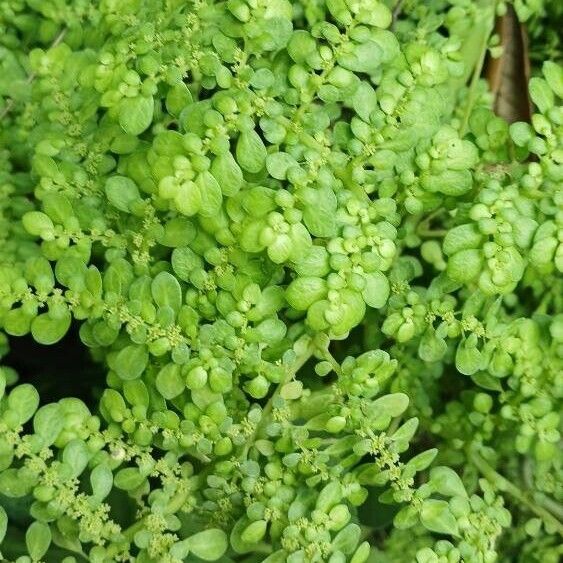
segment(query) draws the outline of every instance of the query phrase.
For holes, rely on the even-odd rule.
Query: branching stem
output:
[[[246,458],[251,447],[254,443],[262,430],[267,423],[274,404],[275,400],[279,395],[283,386],[289,382],[312,356],[314,349],[314,345],[312,339],[306,334],[301,342],[307,340],[306,346],[303,352],[297,356],[293,363],[277,386],[274,392],[269,399],[262,412],[262,416],[260,421],[247,441],[242,453],[242,459]]]
[[[499,490],[507,493],[524,505],[531,511],[544,521],[549,527],[555,530],[561,535],[563,535],[563,524],[549,511],[543,506],[537,504],[515,485],[501,475],[478,454],[474,450],[467,452],[470,459],[482,475],[494,485]]]
[[[11,97],[6,104],[4,108],[0,113],[0,121],[4,119],[8,113],[12,110],[15,104],[15,100]],[[67,31],[65,27],[57,36],[49,48],[52,49],[59,45],[63,41]],[[36,73],[32,72],[28,77],[26,81],[26,85],[31,85],[36,77]]]

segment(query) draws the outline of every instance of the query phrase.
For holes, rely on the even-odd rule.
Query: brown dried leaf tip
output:
[[[500,57],[496,58],[489,56],[486,65],[485,74],[491,91],[495,96],[494,107],[495,113],[509,122],[524,121],[529,122],[531,118],[532,108],[528,92],[528,83],[530,76],[530,64],[528,52],[528,39],[525,26],[519,22],[513,7],[509,3],[505,14],[496,19],[495,32],[499,38],[502,51]]]

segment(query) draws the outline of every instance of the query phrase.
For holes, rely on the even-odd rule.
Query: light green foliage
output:
[[[51,381],[29,383],[30,374],[0,365],[0,559],[13,562],[172,563],[198,561],[292,563],[471,563],[559,561],[562,529],[560,432],[563,362],[563,73],[547,20],[558,2],[514,1],[519,18],[529,21],[534,65],[529,89],[534,111],[530,122],[507,123],[493,113],[493,101],[479,75],[495,16],[506,12],[505,2],[463,0],[394,2],[390,0],[2,0],[0,10],[0,356],[8,363],[20,337],[60,348],[61,358],[83,345],[105,378],[89,384],[86,365],[70,365],[71,375],[51,398]],[[71,381],[86,381],[88,399],[68,396]]]

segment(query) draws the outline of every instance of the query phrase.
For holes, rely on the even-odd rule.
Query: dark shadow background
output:
[[[41,398],[41,404],[57,401],[65,397],[75,397],[80,399],[90,407],[95,409],[97,402],[97,395],[96,390],[105,386],[105,374],[103,366],[94,362],[87,347],[81,342],[78,332],[80,326],[75,322],[62,340],[53,345],[41,345],[34,341],[31,335],[20,337],[9,337],[10,352],[1,360],[3,364],[15,369],[20,377],[19,383],[32,383],[38,391]]]

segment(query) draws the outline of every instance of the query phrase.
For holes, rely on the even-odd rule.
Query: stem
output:
[[[278,384],[274,392],[269,399],[262,412],[262,416],[260,421],[257,425],[253,432],[249,437],[246,443],[241,456],[243,459],[247,457],[250,448],[254,443],[265,425],[273,408],[274,401],[279,395],[283,386],[289,382],[312,356],[314,349],[313,343],[310,337],[307,335],[302,337],[303,341],[308,341],[306,348],[302,354],[297,357],[292,365],[287,371],[284,377]]]
[[[417,229],[416,234],[423,238],[443,238],[450,231],[448,231],[444,229],[433,230],[429,229]]]
[[[403,4],[404,0],[398,0],[395,5],[392,12],[392,20],[391,29],[393,29],[396,22],[402,11]]]
[[[460,137],[463,138],[466,132],[469,118],[475,102],[477,86],[481,75],[485,59],[489,37],[489,35],[485,35],[482,45],[482,50],[479,59],[475,68],[473,74],[469,88],[467,102],[460,130]]]
[[[501,475],[492,467],[478,454],[474,451],[469,451],[468,454],[470,459],[484,477],[488,480],[500,490],[506,492],[523,504],[547,524],[561,535],[563,535],[563,524],[550,512],[544,506],[539,506],[534,502],[522,491],[512,483]]]
[[[334,357],[327,347],[327,348],[323,348],[321,352],[322,356],[322,359],[329,362],[330,363],[332,367],[334,372],[339,376],[343,373],[341,371],[340,365],[336,360]]]
[[[6,104],[6,105],[0,114],[0,120],[2,120],[13,108],[15,104],[15,100],[11,97]],[[60,44],[63,40],[68,30],[65,28],[58,34],[49,48],[50,49],[54,48]],[[36,77],[36,73],[31,73],[26,80],[26,84],[29,85],[34,81]]]
[[[556,517],[561,520],[563,517],[563,507],[557,502],[543,493],[539,492],[533,495],[535,501],[540,505],[544,507],[552,513]]]
[[[128,541],[132,542],[135,535],[137,531],[140,531],[145,523],[146,517],[144,517],[139,520],[135,522],[127,528],[121,532],[122,534]]]
[[[336,176],[344,183],[345,187],[351,191],[360,201],[364,201],[369,204],[371,201],[369,196],[366,192],[364,188],[353,179],[353,169],[358,164],[363,165],[361,155],[360,155],[353,158],[343,170],[336,171]]]
[[[475,102],[479,80],[482,72],[486,56],[490,36],[494,29],[495,17],[497,2],[496,0],[491,8],[493,12],[489,15],[485,10],[480,18],[479,16],[475,23],[476,27],[482,25],[487,27],[482,34],[479,46],[478,55],[469,87],[467,101],[460,129],[460,136],[462,139],[467,130],[469,118]]]

